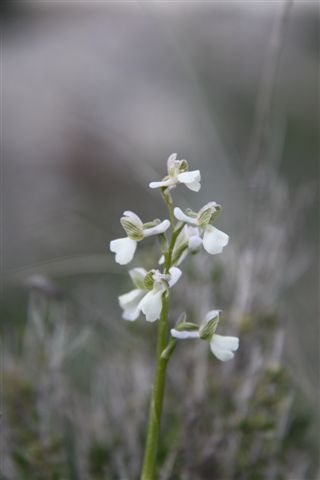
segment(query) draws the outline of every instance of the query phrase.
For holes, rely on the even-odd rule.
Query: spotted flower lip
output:
[[[197,237],[201,239],[201,242],[205,250],[212,255],[221,253],[229,241],[229,236],[212,225],[210,223],[211,219],[214,215],[221,207],[220,205],[215,202],[210,202],[200,209],[198,213],[192,212],[184,213],[180,207],[175,207],[174,211],[174,215],[177,220],[184,222],[198,229],[199,233]],[[196,240],[198,249],[200,244],[199,240]],[[191,242],[195,241],[195,239],[190,238]]]
[[[115,253],[115,261],[121,265],[125,265],[132,261],[137,247],[137,243],[147,237],[164,233],[170,226],[169,220],[160,221],[156,220],[147,224],[144,224],[138,215],[131,211],[125,211],[120,221],[127,234],[127,237],[115,239],[110,242],[110,248],[111,252]]]
[[[216,334],[215,332],[218,325],[220,312],[219,310],[213,310],[208,312],[203,321],[198,329],[194,328],[184,329],[184,325],[188,326],[188,324],[180,324],[180,329],[178,324],[176,328],[171,329],[171,336],[177,339],[183,340],[188,339],[199,339],[209,341],[211,351],[216,358],[224,362],[234,358],[234,352],[238,350],[239,346],[239,338],[232,336],[225,336]]]
[[[168,175],[161,181],[155,182],[151,182],[149,185],[150,188],[167,188],[171,189],[176,187],[179,184],[184,184],[188,188],[193,191],[199,192],[201,185],[201,175],[199,170],[189,171],[188,168],[188,164],[186,160],[177,160],[177,155],[178,154],[174,153],[169,156],[167,164]]]
[[[147,321],[152,322],[156,321],[160,317],[162,306],[162,296],[168,289],[173,287],[177,282],[182,274],[181,270],[176,267],[171,267],[168,274],[164,274],[157,270],[152,270],[148,272],[142,268],[136,268],[129,271],[132,280],[136,288],[127,293],[120,296],[119,301],[120,306],[123,310],[123,319],[130,321],[136,320],[139,316],[141,312],[145,315]]]

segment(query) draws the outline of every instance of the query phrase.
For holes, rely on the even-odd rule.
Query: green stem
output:
[[[161,417],[166,375],[166,370],[169,358],[169,357],[162,358],[161,355],[165,348],[167,343],[168,327],[167,314],[168,316],[168,296],[165,292],[162,297],[162,310],[158,326],[157,352],[156,357],[156,370],[150,405],[147,437],[143,464],[141,476],[141,480],[154,480],[156,467],[156,457],[157,453],[160,430]]]
[[[172,233],[174,230],[175,222],[173,210],[173,203],[171,195],[167,189],[161,189],[161,193],[164,201],[168,207],[169,217]]]
[[[175,340],[167,344],[168,332],[168,303],[169,293],[165,292],[162,296],[162,310],[158,325],[157,349],[156,358],[156,367],[155,378],[151,396],[146,444],[141,475],[141,480],[155,480],[156,461],[160,431],[162,409],[165,386],[167,364],[175,347]],[[168,208],[171,230],[171,238],[168,250],[165,254],[165,264],[164,273],[168,273],[172,263],[172,258],[173,250],[177,237],[181,230],[180,228],[175,231],[175,223],[174,219],[172,198],[169,192],[162,190],[162,196]]]

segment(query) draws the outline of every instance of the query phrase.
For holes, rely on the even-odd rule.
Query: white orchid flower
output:
[[[167,161],[167,166],[168,174],[162,181],[158,182],[152,182],[149,184],[150,188],[167,188],[171,189],[175,187],[178,183],[185,184],[190,190],[198,192],[201,187],[200,180],[201,182],[201,175],[199,170],[188,171],[188,164],[186,160],[177,160],[177,154],[173,152],[169,157]]]
[[[142,268],[136,268],[129,271],[132,280],[136,287],[135,289],[119,297],[119,303],[123,311],[122,317],[126,320],[132,321],[136,320],[141,312],[146,316],[146,320],[150,322],[154,322],[160,317],[162,306],[162,295],[178,281],[181,275],[181,270],[175,267],[171,267],[168,274],[164,274],[157,270],[152,270],[148,272]]]
[[[137,247],[137,243],[147,237],[163,233],[169,228],[170,224],[169,220],[165,220],[161,222],[158,220],[145,224],[141,221],[140,217],[131,211],[125,211],[120,221],[127,234],[127,237],[117,239],[110,241],[110,248],[111,252],[115,253],[115,261],[121,265],[124,265],[130,262],[133,258]]]
[[[215,202],[210,202],[200,209],[198,213],[188,210],[185,214],[178,206],[174,210],[174,214],[177,219],[190,225],[198,229],[199,235],[194,234],[189,239],[189,247],[195,244],[198,249],[200,244],[199,239],[202,235],[202,243],[205,250],[210,254],[220,254],[229,241],[229,236],[212,225],[210,224],[216,216],[221,208],[222,207]]]
[[[218,325],[220,310],[213,310],[208,312],[199,328],[194,324],[186,323],[182,323],[170,331],[173,338],[180,339],[192,339],[197,338],[211,342],[210,343],[210,348],[215,357],[221,361],[228,361],[234,357],[234,351],[238,350],[239,346],[239,338],[231,336],[224,336],[216,334],[215,332]]]

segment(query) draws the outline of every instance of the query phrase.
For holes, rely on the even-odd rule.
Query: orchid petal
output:
[[[199,332],[197,331],[179,331],[175,329],[171,329],[170,332],[172,337],[179,339],[186,339],[195,338],[199,338]]]
[[[169,220],[164,220],[159,224],[153,227],[144,229],[144,236],[147,237],[154,235],[160,234],[165,232],[170,226],[170,224]]]
[[[202,339],[211,341],[214,335],[218,325],[219,321],[219,317],[220,311],[218,310],[213,310],[209,312],[208,312],[205,317],[201,323],[199,330],[201,340]]]
[[[239,338],[237,337],[231,336],[227,336],[219,335],[215,334],[211,342],[214,346],[220,349],[235,351],[239,348]]]
[[[191,235],[188,242],[188,247],[191,252],[195,252],[199,249],[203,242],[202,241],[201,237],[200,237],[196,235]]]
[[[136,287],[143,291],[144,288],[144,279],[147,273],[147,271],[143,268],[134,268],[129,271],[129,274],[132,280]]]
[[[187,188],[188,188],[193,191],[197,192],[201,189],[201,185],[200,182],[194,181],[196,182],[190,182],[192,183],[185,184]]]
[[[176,284],[180,277],[182,273],[182,272],[179,268],[175,267],[171,267],[169,270],[170,275],[171,277],[168,283],[170,288]]]
[[[210,201],[201,208],[198,213],[198,216],[201,216],[202,213],[208,209],[216,210],[216,207],[220,207],[221,206],[214,201]]]
[[[190,186],[189,185],[194,183],[198,183],[201,181],[201,177],[199,169],[194,171],[190,171],[181,173],[177,176],[179,182],[182,183],[186,184],[186,186]]]
[[[229,240],[229,236],[211,225],[208,225],[204,233],[203,242],[204,249],[210,254],[217,254],[222,252],[223,248],[227,245]]]
[[[111,252],[115,253],[115,261],[121,265],[124,265],[128,263],[133,259],[136,249],[137,245],[137,241],[131,239],[127,237],[124,238],[116,239],[110,242],[110,248]]]
[[[236,337],[223,336],[219,335],[214,335],[210,343],[210,348],[212,352],[219,360],[224,361],[228,361],[234,357],[233,351],[237,350],[239,346],[239,339]]]
[[[174,210],[174,215],[176,218],[178,220],[189,223],[193,225],[197,225],[197,219],[189,216],[184,213],[179,207],[175,207]]]
[[[197,215],[197,219],[198,223],[202,228],[206,228],[207,226],[210,222],[212,215],[216,212],[216,208],[217,206],[216,202],[209,202],[200,209]]]
[[[139,289],[134,289],[129,292],[121,295],[118,298],[120,307],[123,309],[125,309],[129,307],[132,303],[133,301],[133,304],[140,295],[141,297],[141,290]],[[140,299],[139,302],[141,299],[140,297]]]
[[[168,157],[167,164],[167,169],[169,174],[172,169],[174,169],[176,158],[177,160],[177,153],[173,153]]]
[[[149,187],[153,189],[155,188],[168,187],[174,185],[176,183],[173,179],[169,178],[168,180],[157,182],[153,182],[149,183]]]
[[[124,216],[128,217],[135,223],[140,227],[142,228],[143,227],[143,223],[139,216],[133,212],[131,211],[124,211],[123,214]]]
[[[122,295],[118,298],[120,306],[124,311],[122,316],[125,320],[132,321],[136,320],[140,313],[139,304],[142,298],[146,293],[142,290],[138,289],[134,289],[134,290]]]
[[[232,351],[219,349],[217,347],[213,347],[212,344],[213,343],[210,343],[210,347],[212,352],[215,356],[215,357],[221,361],[227,361],[232,359],[233,357],[234,359],[234,355]]]
[[[152,322],[156,321],[160,316],[162,308],[162,299],[163,289],[159,289],[157,290],[153,289],[144,296],[140,302],[138,308],[140,308],[146,317],[146,321]]]
[[[212,310],[208,312],[205,317],[202,324],[203,326],[207,325],[210,321],[211,320],[215,318],[220,315],[221,310]]]

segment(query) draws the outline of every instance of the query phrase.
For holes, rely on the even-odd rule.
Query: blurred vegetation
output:
[[[159,480],[315,480],[319,478],[318,346],[319,226],[318,172],[318,109],[319,17],[316,2],[248,2],[183,5],[138,4],[122,6],[75,5],[51,2],[4,2],[4,189],[4,278],[0,308],[1,322],[2,415],[0,480],[138,480],[144,443],[150,386],[153,376],[155,329],[144,321],[129,324],[121,320],[116,297],[130,287],[127,279],[105,252],[106,242],[119,234],[118,217],[127,207],[151,218],[164,214],[157,198],[143,187],[162,175],[166,155],[177,150],[203,173],[211,198],[224,204],[223,227],[232,240],[223,255],[209,264],[201,255],[185,260],[186,276],[173,295],[171,324],[184,309],[192,321],[199,322],[204,312],[216,307],[224,310],[221,330],[240,337],[240,350],[232,364],[222,365],[215,361],[203,345],[179,345],[170,365],[159,459]],[[148,242],[145,252],[140,251],[137,260],[153,268],[156,254]],[[179,207],[186,203],[186,196],[175,191]]]
[[[140,347],[134,354],[130,348],[116,354],[97,340],[99,332],[80,325],[74,312],[70,311],[70,299],[55,296],[59,290],[44,277],[30,279],[28,321],[16,332],[19,348],[15,355],[8,350],[3,370],[6,456],[7,469],[11,474],[2,474],[3,479],[39,480],[88,478],[95,480],[123,478],[137,479],[143,448],[151,372],[146,372],[144,361],[152,362],[152,347],[142,354],[143,342],[148,343],[148,332],[138,326]],[[306,410],[302,393],[298,393],[289,373],[281,361],[283,338],[277,315],[256,312],[241,318],[240,327],[241,349],[232,365],[222,365],[214,360],[206,349],[192,344],[179,346],[177,358],[171,366],[160,451],[160,467],[159,478],[192,479],[259,479],[316,478],[318,459],[317,433],[310,410]],[[202,394],[195,389],[196,377],[203,365],[207,365]],[[218,296],[223,277],[220,266],[220,275],[209,273]],[[198,278],[193,278],[189,287],[193,292],[202,288]],[[91,386],[83,388],[83,369],[90,382]],[[117,373],[120,365],[120,371],[127,370],[125,376]],[[195,263],[191,271],[198,272]],[[202,356],[196,361],[197,351]],[[103,336],[109,336],[107,327]]]

